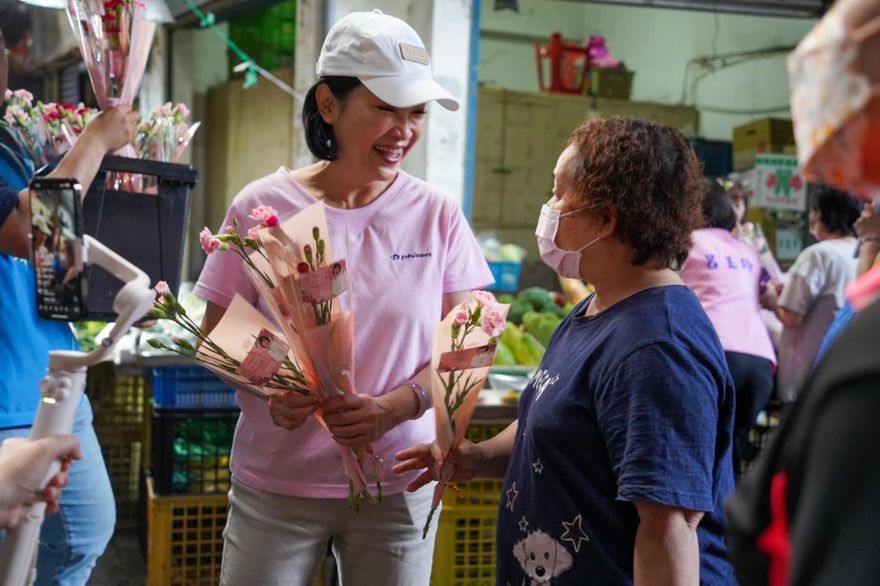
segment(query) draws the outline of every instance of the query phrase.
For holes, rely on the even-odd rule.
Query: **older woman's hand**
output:
[[[291,430],[301,427],[305,422],[318,408],[318,403],[315,397],[292,392],[286,392],[273,395],[269,398],[269,409],[272,420],[275,425]]]
[[[351,446],[363,444],[379,439],[396,424],[393,407],[385,396],[375,397],[363,394],[333,397],[321,405],[324,419],[328,426],[335,440],[342,445]]]
[[[431,481],[439,479],[442,466],[440,449],[436,442],[429,444],[421,444],[402,450],[395,454],[395,459],[399,462],[392,467],[392,471],[397,474],[417,470],[424,470],[421,474],[407,486],[407,491],[413,492]],[[480,461],[484,458],[483,450],[476,444],[468,440],[463,440],[459,447],[449,452],[448,461],[453,467],[453,471],[450,481],[467,481],[472,479],[476,476]]]

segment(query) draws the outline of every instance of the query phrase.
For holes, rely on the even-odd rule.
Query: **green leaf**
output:
[[[152,338],[147,341],[148,344],[153,348],[157,349],[161,349],[165,346],[158,339]]]

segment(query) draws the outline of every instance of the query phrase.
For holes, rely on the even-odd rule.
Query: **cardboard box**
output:
[[[762,153],[781,153],[786,146],[795,144],[791,120],[774,118],[763,118],[733,128],[733,164],[736,171],[744,170],[754,166],[757,154]]]
[[[629,100],[631,94],[631,90],[634,73],[623,68],[615,69],[608,69],[592,68],[590,71],[589,93],[597,97],[621,99]]]

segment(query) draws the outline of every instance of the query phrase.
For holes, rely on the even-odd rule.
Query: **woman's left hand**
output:
[[[394,426],[393,417],[393,410],[391,404],[382,397],[375,397],[363,394],[333,397],[321,405],[323,417],[336,442],[346,446],[352,446],[364,444],[377,440]]]

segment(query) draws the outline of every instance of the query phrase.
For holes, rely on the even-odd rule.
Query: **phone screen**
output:
[[[32,238],[32,258],[36,280],[36,302],[39,315],[44,318],[71,321],[84,318],[84,281],[81,256],[82,238],[81,187],[75,179],[57,179],[37,178],[32,181],[30,187],[31,230]]]

